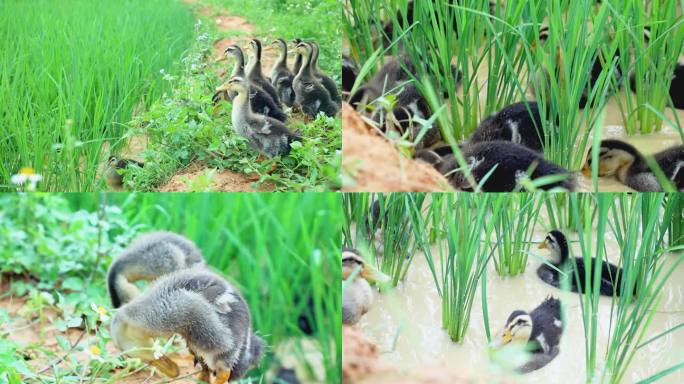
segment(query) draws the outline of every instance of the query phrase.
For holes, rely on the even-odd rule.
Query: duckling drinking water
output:
[[[342,271],[343,285],[348,284],[343,290],[342,317],[343,324],[355,324],[369,310],[373,300],[373,293],[371,288],[369,282],[387,282],[390,278],[378,270],[367,264],[356,249],[344,247],[342,254]],[[346,282],[358,268],[360,271],[351,282]]]
[[[538,152],[542,151],[545,137],[544,124],[542,120],[537,102],[518,102],[505,107],[482,121],[469,140],[472,143],[501,140],[516,143]]]
[[[561,304],[559,300],[550,296],[531,312],[520,310],[513,311],[509,316],[503,329],[492,342],[491,347],[497,350],[509,344],[522,344],[531,355],[529,360],[523,365],[517,368],[518,372],[525,373],[540,369],[546,365],[558,355],[560,346],[560,341],[563,331],[563,326],[561,312]]]
[[[108,273],[108,287],[113,307],[117,308],[138,296],[140,292],[133,282],[141,280],[152,281],[163,275],[179,270],[196,266],[202,266],[205,262],[201,252],[191,240],[175,233],[159,231],[143,234],[135,240],[118,255],[109,268]]]
[[[633,146],[620,140],[603,140],[600,146],[598,170],[598,176],[603,177],[615,176],[622,183],[638,191],[663,191],[662,186],[646,161],[645,157]],[[665,175],[679,191],[684,191],[684,146],[679,145],[652,155],[654,159]],[[582,171],[586,176],[591,176],[592,168],[592,148],[587,155],[587,160]]]
[[[124,306],[113,317],[111,328],[112,339],[116,346],[130,356],[139,358],[158,368],[167,376],[176,377],[179,373],[178,365],[166,356],[157,359],[152,351],[153,339],[178,334],[184,338],[191,352],[203,368],[198,379],[210,383],[210,371],[215,373],[215,384],[220,384],[241,378],[250,369],[259,364],[264,348],[264,341],[252,331],[250,310],[240,292],[223,278],[204,268],[194,268],[167,275],[157,280],[147,291]]]

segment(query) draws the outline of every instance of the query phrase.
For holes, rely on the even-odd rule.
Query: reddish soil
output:
[[[271,183],[264,183],[255,190],[251,185],[259,179],[256,175],[249,175],[238,173],[228,170],[216,171],[213,177],[212,190],[230,192],[263,192],[275,190],[275,186]],[[199,162],[196,162],[178,173],[170,180],[159,188],[158,192],[182,192],[187,190],[188,180],[192,180],[203,175],[206,171],[212,169]]]
[[[352,181],[343,186],[343,192],[380,192],[445,191],[453,191],[445,178],[431,166],[423,162],[407,158],[398,152],[394,145],[378,135],[373,130],[349,104],[344,103],[342,112],[343,126],[343,174]]]

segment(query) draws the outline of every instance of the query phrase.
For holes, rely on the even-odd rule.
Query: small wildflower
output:
[[[104,322],[108,320],[109,316],[107,310],[102,306],[97,306],[93,301],[91,304],[91,309],[98,314],[98,317],[100,321]]]
[[[42,175],[36,174],[34,169],[29,167],[24,167],[19,170],[19,173],[11,177],[11,182],[16,185],[20,186],[24,186],[26,183],[26,189],[30,191],[34,191],[38,182],[42,180]]]
[[[155,339],[153,345],[153,354],[155,359],[159,359],[164,356],[163,350],[159,340],[157,339]]]
[[[91,345],[88,350],[91,359],[92,359],[100,361],[104,361],[104,360],[101,355],[102,355],[102,352],[100,348],[96,345]]]

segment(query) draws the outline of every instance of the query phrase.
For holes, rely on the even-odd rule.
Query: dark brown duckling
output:
[[[106,179],[107,183],[110,187],[117,188],[123,188],[124,175],[129,167],[137,167],[141,168],[144,167],[144,163],[136,160],[122,158],[120,159],[114,156],[109,156],[108,163],[106,173]]]
[[[297,52],[296,51],[296,46],[303,41],[301,40],[303,39],[296,38],[291,40],[291,42],[295,48],[295,58],[293,64],[292,73],[296,76],[299,72],[301,68],[303,60],[303,58],[301,54]]]
[[[246,69],[246,78],[250,83],[251,85],[255,85],[261,88],[268,93],[276,104],[280,106],[280,101],[277,90],[271,85],[270,81],[265,78],[262,72],[261,60],[262,52],[262,45],[260,40],[256,39],[252,39],[249,44],[249,53],[248,58],[249,58]]]
[[[353,86],[356,81],[358,74],[359,69],[356,63],[352,58],[347,55],[343,55],[342,74],[342,87],[343,91],[348,93],[352,91]]]
[[[537,102],[518,102],[505,107],[498,112],[491,115],[481,122],[469,140],[472,143],[501,140],[516,143],[538,152],[542,151],[545,137],[544,124],[542,120]]]
[[[295,77],[294,82],[294,87],[296,98],[296,103],[301,106],[302,110],[308,115],[315,118],[318,113],[322,112],[331,117],[336,115],[339,110],[339,106],[332,101],[328,92],[322,84],[314,76],[311,59],[313,50],[312,45],[306,42],[302,42],[297,45],[296,51],[303,56],[303,64],[299,72]]]
[[[271,84],[275,87],[282,102],[289,107],[293,107],[295,96],[292,86],[294,75],[287,66],[288,47],[286,42],[282,39],[277,39],[271,44],[279,50],[279,55],[271,71]]]
[[[322,71],[319,69],[318,63],[320,48],[316,42],[311,41],[310,44],[313,50],[311,59],[312,61],[312,68],[314,75],[325,88],[330,95],[331,99],[335,104],[340,105],[342,100],[335,81]]]

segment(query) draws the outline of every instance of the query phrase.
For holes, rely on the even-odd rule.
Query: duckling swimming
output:
[[[557,188],[563,188],[569,191],[574,191],[576,183],[574,175],[567,170],[544,159],[542,155],[518,144],[505,141],[491,141],[464,145],[461,150],[473,176],[478,185],[487,177],[481,187],[482,192],[510,192],[520,188],[519,181],[529,173],[529,177],[533,180],[544,176],[557,175],[565,176],[565,179],[538,187],[545,190]],[[476,186],[471,184],[466,177],[465,173],[459,170],[459,165],[454,155],[446,155],[439,164],[439,170],[447,179],[454,188],[461,190],[474,190]]]
[[[216,375],[214,383],[220,384],[243,377],[247,371],[259,363],[264,349],[264,341],[252,331],[250,310],[240,292],[220,276],[204,268],[195,268],[173,273],[160,278],[144,293],[122,307],[113,317],[111,328],[112,339],[115,345],[129,356],[139,358],[158,368],[167,376],[176,377],[179,373],[178,365],[166,356],[155,358],[152,348],[154,338],[179,334],[184,338],[192,354],[203,367],[198,379],[210,383],[210,371]]]
[[[266,116],[253,113],[248,99],[248,95],[250,91],[250,86],[244,78],[234,77],[229,80],[227,84],[227,89],[238,92],[238,95],[234,98],[232,113],[232,126],[236,133],[248,139],[249,144],[263,154],[271,158],[277,156],[286,156],[291,150],[290,143],[303,140],[300,136],[290,131],[284,124],[277,120]]]
[[[294,76],[287,66],[287,60],[288,50],[287,43],[282,39],[277,39],[271,44],[279,49],[279,55],[271,71],[271,84],[275,87],[282,102],[291,108],[294,103],[295,96],[292,84]]]
[[[106,180],[108,185],[113,188],[123,188],[124,174],[128,168],[133,166],[141,168],[144,166],[144,163],[131,159],[120,159],[114,156],[110,156],[107,167],[106,174]]]
[[[508,344],[513,343],[521,343],[531,355],[528,362],[517,368],[518,373],[526,373],[540,369],[546,365],[558,355],[560,346],[560,341],[563,331],[563,326],[561,312],[561,304],[559,300],[553,297],[549,297],[530,313],[520,310],[513,311],[509,316],[502,331],[497,334],[496,339],[492,341],[492,348],[499,349]]]
[[[158,231],[144,234],[138,237],[115,258],[108,270],[108,288],[113,307],[117,308],[138,296],[140,292],[133,282],[141,280],[152,281],[163,275],[183,269],[198,266],[203,266],[205,262],[201,252],[193,242],[185,237],[171,232]]]
[[[622,183],[638,191],[663,191],[662,187],[643,156],[636,148],[625,142],[618,140],[602,140],[600,148],[598,170],[598,175],[602,177],[615,176]],[[684,146],[679,145],[652,155],[665,175],[679,191],[684,191]],[[582,171],[587,176],[591,176],[592,168],[592,148],[587,155],[587,160]]]
[[[369,282],[387,282],[390,278],[378,270],[367,264],[356,249],[344,247],[342,254],[342,271],[343,285],[348,284],[343,290],[342,317],[343,324],[355,324],[369,310],[373,300],[373,294]],[[345,281],[360,267],[360,271],[353,281],[349,282]]]
[[[549,249],[552,256],[551,263],[553,267],[543,263],[537,270],[537,274],[540,279],[548,284],[561,289],[561,277],[558,271],[566,271],[570,280],[569,285],[571,291],[576,292],[581,288],[582,292],[586,292],[585,287],[585,266],[582,258],[574,258],[574,262],[569,257],[569,251],[567,239],[561,231],[557,230],[552,230],[546,237],[544,241],[539,247],[541,249]],[[601,265],[602,270],[601,274],[600,295],[612,296],[615,295],[620,296],[621,292],[620,280],[622,269],[613,264],[603,261]],[[596,258],[592,258],[592,267],[596,265]],[[575,277],[576,272],[577,280]]]
[[[501,140],[516,143],[538,152],[542,152],[545,135],[544,127],[547,125],[542,120],[537,102],[518,102],[505,107],[482,121],[469,140],[472,143]]]
[[[328,116],[333,117],[339,112],[339,105],[332,100],[330,94],[314,75],[311,58],[314,50],[312,45],[306,42],[301,42],[296,46],[296,51],[303,56],[303,63],[299,72],[295,77],[293,85],[296,97],[296,103],[300,105],[304,113],[314,118],[321,112],[325,113]]]

